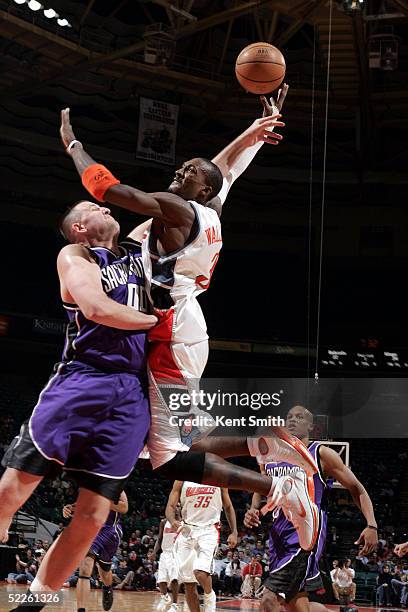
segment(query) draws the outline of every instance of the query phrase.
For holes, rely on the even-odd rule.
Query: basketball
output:
[[[284,57],[280,50],[268,43],[264,42],[257,42],[249,45],[242,50],[238,56],[236,61],[235,70],[236,76],[241,86],[247,91],[254,94],[266,94],[274,91],[282,82],[285,76],[286,66]]]

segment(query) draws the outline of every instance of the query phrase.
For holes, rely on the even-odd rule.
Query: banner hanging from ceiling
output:
[[[147,160],[171,165],[175,165],[175,152],[179,106],[174,104],[141,97],[140,100],[139,125],[136,157]]]

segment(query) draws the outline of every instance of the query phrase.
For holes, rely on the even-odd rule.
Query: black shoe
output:
[[[104,611],[109,611],[111,608],[113,604],[113,592],[112,587],[107,588],[103,586],[103,607]]]

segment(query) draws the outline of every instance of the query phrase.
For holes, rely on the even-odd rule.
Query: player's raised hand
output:
[[[260,519],[259,518],[259,510],[258,510],[254,508],[250,508],[246,513],[243,520],[245,527],[250,528],[258,527],[261,523]]]
[[[269,116],[256,119],[244,133],[247,140],[247,146],[251,146],[259,142],[264,142],[270,144],[277,145],[283,139],[282,135],[271,131],[276,127],[284,127],[286,123],[280,122],[281,114]]]
[[[60,134],[63,145],[66,149],[71,142],[75,139],[75,135],[73,131],[72,126],[70,122],[70,108],[66,108],[61,111],[61,119]]]
[[[368,527],[366,527],[361,533],[358,539],[354,544],[356,545],[363,544],[363,547],[359,555],[363,556],[372,552],[377,548],[378,542],[378,535],[376,530]]]
[[[272,96],[268,99],[264,96],[260,96],[260,100],[263,107],[263,117],[270,116],[278,113],[282,110],[289,87],[286,83],[278,90],[276,101]]]
[[[406,543],[397,544],[394,549],[395,554],[400,557],[402,557],[406,554],[408,553],[408,542],[404,542]]]

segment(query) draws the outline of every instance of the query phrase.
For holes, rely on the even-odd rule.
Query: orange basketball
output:
[[[282,82],[285,76],[286,66],[284,57],[277,47],[265,42],[257,42],[249,45],[242,50],[237,58],[235,68],[236,76],[241,86],[247,91],[258,95],[273,92]]]

